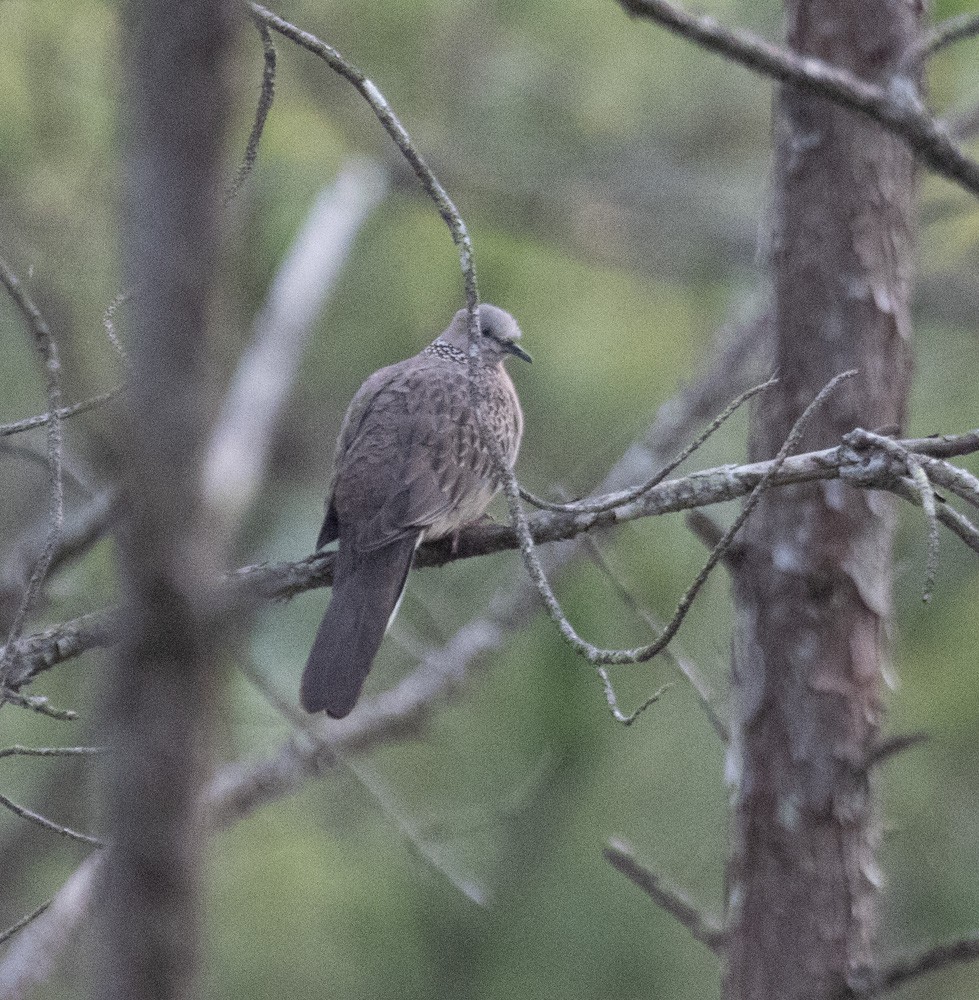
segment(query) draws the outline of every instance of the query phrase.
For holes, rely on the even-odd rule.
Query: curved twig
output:
[[[764,383],[748,389],[731,402],[722,413],[715,417],[696,439],[688,445],[674,458],[650,478],[644,482],[612,497],[596,501],[582,500],[569,503],[557,503],[543,500],[520,486],[520,497],[538,508],[555,512],[575,511],[581,513],[600,513],[632,502],[666,479],[667,476],[698,450],[744,403],[777,383],[779,379],[772,377]]]
[[[252,20],[262,40],[264,60],[260,95],[255,115],[243,158],[234,177],[228,185],[223,198],[223,204],[226,208],[238,194],[252,172],[257,158],[259,146],[267,117],[273,102],[277,55],[268,26],[253,13]]]

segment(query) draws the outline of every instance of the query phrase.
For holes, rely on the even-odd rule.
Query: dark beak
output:
[[[529,363],[533,362],[533,357],[516,343],[512,341],[506,341],[506,350],[510,353]]]

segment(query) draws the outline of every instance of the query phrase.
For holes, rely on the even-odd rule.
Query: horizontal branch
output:
[[[723,27],[713,17],[693,15],[667,0],[617,0],[628,13],[651,20],[706,49],[720,54],[762,75],[796,86],[867,116],[902,139],[917,157],[937,173],[975,195],[979,195],[979,165],[963,153],[952,140],[946,127],[927,111],[920,99],[916,82],[909,76],[895,75],[887,88],[862,80],[846,70],[778,46],[748,31]]]
[[[108,403],[122,392],[124,387],[120,385],[83,401],[57,409],[57,415],[58,419],[66,419]],[[47,426],[52,421],[52,414],[48,412],[27,418],[11,423],[0,425],[0,437],[5,437],[34,429],[41,426]]]
[[[658,484],[647,493],[621,506],[599,511],[538,511],[527,518],[536,544],[569,540],[586,532],[653,516],[659,516],[743,498],[772,470],[772,461],[722,466]],[[843,445],[788,458],[772,479],[770,488],[824,480],[840,479],[858,488],[890,491],[916,504],[921,501],[902,462],[890,453],[873,449],[860,450]],[[111,645],[117,637],[119,610],[111,608],[93,612],[18,640],[14,646],[7,683],[12,691],[20,688],[38,674],[88,650]],[[281,600],[332,583],[334,553],[321,551],[297,562],[260,564],[241,568],[226,577],[229,587],[242,601]],[[520,547],[517,535],[509,525],[477,525],[462,532],[455,547],[449,538],[421,545],[416,554],[415,568],[440,566],[456,560],[483,556]],[[913,454],[941,458],[979,451],[979,429],[960,435],[948,435],[900,441],[904,450]],[[938,505],[938,519],[979,553],[979,531],[964,517],[946,504]],[[630,496],[628,489],[596,500]],[[594,505],[594,497],[585,506]]]

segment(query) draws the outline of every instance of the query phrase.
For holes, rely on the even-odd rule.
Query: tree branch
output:
[[[645,495],[625,505],[594,513],[540,511],[528,517],[528,525],[535,544],[569,540],[588,532],[651,516],[659,516],[737,499],[750,494],[773,468],[774,460],[737,466],[728,465],[701,471],[657,485]],[[856,449],[843,445],[787,458],[768,485],[772,488],[806,482],[840,479],[856,487],[893,492],[912,503],[920,504],[920,498],[900,460],[882,451]],[[90,649],[108,646],[116,641],[120,611],[110,607],[53,626],[15,642],[8,685],[15,690],[32,680],[36,675]],[[334,553],[317,553],[292,563],[267,563],[243,567],[226,577],[224,582],[244,600],[281,600],[332,582]],[[448,538],[420,546],[414,564],[416,568],[437,567],[459,559],[473,558],[520,547],[517,535],[509,525],[478,525],[461,532],[456,548]],[[935,457],[957,456],[979,451],[979,430],[962,434],[903,440],[898,443],[911,454]],[[975,551],[979,553],[979,529],[947,504],[937,504],[938,519]]]
[[[97,838],[74,830],[66,826],[57,823],[15,802],[4,795],[0,793],[0,805],[19,817],[58,834],[63,837],[98,847],[103,846],[102,841]]]
[[[122,390],[124,386],[117,386],[112,389],[79,402],[57,410],[57,419],[62,420],[103,405],[115,398]],[[50,424],[53,416],[49,412],[6,424],[0,425],[0,437],[4,437],[17,434]]]
[[[915,956],[897,960],[890,965],[873,971],[867,983],[853,983],[844,997],[870,998],[879,996],[897,989],[923,975],[940,970],[952,965],[979,960],[979,936],[970,936],[955,941],[937,945]]]
[[[273,103],[277,56],[268,27],[261,21],[253,16],[253,22],[261,38],[263,46],[263,73],[259,100],[243,158],[233,179],[227,186],[223,198],[223,204],[226,208],[236,197],[252,172],[257,158],[258,150],[267,117]]]
[[[945,48],[959,41],[974,37],[979,31],[979,15],[972,13],[963,13],[941,22],[925,35],[906,61],[906,65],[916,65],[932,57]]]
[[[936,173],[979,196],[979,164],[968,157],[954,144],[945,126],[930,114],[921,102],[915,82],[907,76],[894,76],[887,88],[862,80],[846,71],[815,58],[781,48],[745,30],[724,28],[713,17],[693,15],[666,0],[617,0],[627,13],[651,20],[710,51],[717,53],[758,73],[822,96],[842,106],[867,116],[902,139],[916,156]]]
[[[6,680],[13,644],[20,636],[28,613],[40,593],[63,529],[64,511],[63,438],[60,413],[62,400],[60,359],[57,344],[48,324],[7,263],[0,258],[0,280],[20,311],[31,333],[37,350],[43,359],[48,400],[47,445],[50,485],[50,522],[44,547],[35,565],[11,624],[4,649],[0,656],[0,706],[3,702],[3,691],[7,686]]]
[[[693,906],[685,894],[669,885],[658,875],[639,864],[629,846],[619,840],[611,840],[602,852],[608,862],[647,894],[655,903],[672,916],[690,932],[692,936],[716,953],[723,949],[725,936],[717,919],[703,914]]]

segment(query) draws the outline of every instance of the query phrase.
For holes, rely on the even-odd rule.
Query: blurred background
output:
[[[608,837],[627,839],[641,859],[715,913],[721,909],[726,835],[724,749],[691,688],[667,662],[617,669],[626,708],[672,680],[662,699],[628,730],[610,719],[599,681],[539,613],[474,664],[413,735],[349,759],[213,839],[207,875],[207,997],[644,997],[704,998],[719,995],[715,959],[601,858]],[[719,343],[739,357],[738,337],[763,311],[771,86],[625,14],[613,3],[340,0],[328,5],[294,0],[277,12],[339,48],[379,86],[462,211],[474,240],[481,295],[517,316],[534,366],[511,365],[528,425],[517,473],[528,488],[556,499],[593,490],[677,394],[697,385]],[[376,199],[323,305],[270,451],[267,471],[237,537],[234,565],[307,556],[318,532],[334,442],[347,402],[368,373],[424,347],[464,302],[458,259],[446,228],[361,98],[321,62],[280,38],[276,95],[253,176],[228,211],[221,343],[213,358],[216,413],[273,280],[318,197],[344,170],[368,171]],[[0,249],[41,305],[62,345],[67,399],[83,399],[118,382],[122,368],[102,329],[103,312],[120,290],[114,216],[120,177],[115,138],[121,46],[114,4],[85,0],[0,0],[5,47],[0,66]],[[883,769],[883,948],[906,948],[973,930],[979,922],[979,621],[979,563],[947,534],[933,604],[921,605],[926,529],[918,510],[901,508],[889,732],[927,731],[929,739]],[[923,174],[916,306],[917,376],[909,430],[915,435],[966,430],[978,424],[979,212],[963,192]],[[706,555],[680,517],[631,524],[583,549],[557,579],[559,593],[579,631],[598,645],[627,646],[650,639],[645,613],[665,619]],[[263,608],[228,660],[218,762],[258,761],[275,753],[292,728],[236,667],[249,664],[291,701],[328,592],[319,590]],[[413,574],[401,615],[368,680],[368,695],[390,688],[522,578],[518,556],[510,553]],[[46,521],[43,430],[1,441],[0,540],[3,556],[0,610],[8,621]],[[55,892],[87,852],[4,812],[0,816],[0,924],[6,927]],[[82,714],[65,724],[6,708],[2,745],[98,742],[97,686],[104,655],[96,650],[47,674],[30,689]],[[3,759],[0,791],[60,821],[91,830],[95,775],[91,761]],[[104,606],[114,599],[112,542],[103,540],[59,569],[29,630]],[[44,391],[30,343],[10,302],[0,297],[0,423],[44,411]],[[729,614],[727,582],[716,575],[683,628],[678,643],[709,684],[723,713]],[[970,143],[979,105],[977,41],[945,51],[929,69],[930,99]],[[83,513],[100,490],[99,457],[112,428],[97,410],[68,422],[69,517]],[[234,65],[238,108],[227,159],[230,178],[245,146],[262,76],[262,42],[246,25]],[[758,0],[710,0],[712,14],[779,39],[780,6]],[[745,420],[740,414],[689,465],[693,468],[743,460]],[[939,995],[964,999],[979,993],[979,970],[942,972]],[[79,996],[75,950],[38,997]],[[767,375],[764,353],[746,341],[742,378]],[[939,1],[937,20],[975,7]],[[933,996],[928,979],[902,995]]]

